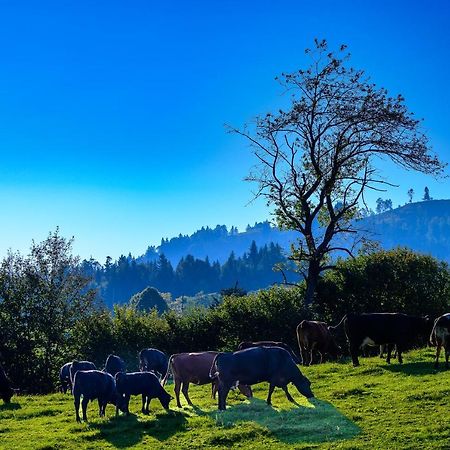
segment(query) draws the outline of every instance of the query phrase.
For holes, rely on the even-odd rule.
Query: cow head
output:
[[[299,376],[293,383],[296,387],[299,392],[308,399],[314,397],[314,395],[311,389],[311,383],[308,378],[307,378],[300,373]]]
[[[237,386],[240,392],[248,398],[252,398],[253,396],[252,390],[250,386],[242,384],[238,384],[238,386]]]
[[[160,401],[162,406],[167,410],[169,409],[169,404],[173,397],[169,394],[163,389],[161,394],[159,398]]]
[[[9,404],[13,395],[15,391],[12,388],[8,387],[4,390],[4,391],[0,393],[0,398],[5,402],[3,403]]]

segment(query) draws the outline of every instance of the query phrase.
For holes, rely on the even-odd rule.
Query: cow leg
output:
[[[295,400],[294,399],[290,394],[288,390],[288,388],[286,384],[283,388],[282,386],[282,388],[284,391],[288,400],[289,401],[293,403],[295,403]]]
[[[275,385],[271,383],[269,386],[269,388],[267,400],[267,404],[269,405],[273,404],[271,403],[271,399],[275,386]]]
[[[359,346],[354,344],[350,344],[350,351],[353,364],[354,368],[355,367],[359,366],[358,354],[358,350]]]
[[[87,408],[89,401],[89,399],[83,397],[81,404],[82,408],[82,411],[83,421],[87,422],[87,413],[86,415]]]
[[[310,350],[310,355],[309,366],[313,365],[313,349]]]
[[[81,422],[80,416],[79,416],[80,398],[79,396],[75,396],[74,401],[75,410],[76,416],[76,420],[77,422]]]
[[[144,415],[146,413],[145,409],[145,405],[146,395],[144,394],[142,394],[142,408],[141,410]]]
[[[308,353],[306,348],[302,347],[301,346],[300,351],[302,360],[302,364],[303,366],[307,366],[308,364]]]
[[[189,405],[191,406],[193,405],[188,395],[189,383],[190,382],[183,382],[182,388],[182,392]]]
[[[450,348],[450,338],[447,337],[444,345],[445,353],[446,364],[445,366],[447,370],[449,367]]]
[[[318,352],[320,356],[319,364],[320,362],[320,365],[323,361],[324,363],[324,360],[322,352],[318,351]]]
[[[231,388],[231,386],[222,382],[219,382],[218,387],[218,406],[219,410],[225,410],[226,408],[226,402],[227,396]]]
[[[398,361],[401,365],[403,362],[402,354],[403,348],[398,343],[397,345],[397,355]]]
[[[439,358],[441,350],[441,343],[439,339],[437,342],[436,351],[434,367],[437,369],[439,365]]]
[[[146,414],[148,415],[150,411],[149,407],[150,405],[151,397],[149,396],[147,396],[146,403]]]
[[[386,347],[386,351],[387,355],[386,360],[387,364],[390,364],[391,358],[392,346],[391,344],[387,344]]]
[[[180,408],[182,407],[180,401],[180,396],[181,382],[179,379],[175,379],[175,383],[174,390],[176,398],[177,403],[177,407]]]

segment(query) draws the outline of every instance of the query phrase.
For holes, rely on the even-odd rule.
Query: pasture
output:
[[[297,406],[289,403],[281,389],[274,390],[273,407],[266,406],[267,384],[254,385],[255,398],[249,401],[237,393],[230,393],[227,412],[217,412],[217,403],[210,398],[210,386],[191,386],[190,395],[195,407],[188,407],[182,398],[183,408],[179,409],[171,401],[171,412],[167,413],[156,400],[152,400],[150,416],[140,414],[140,398],[134,397],[130,407],[131,415],[115,417],[115,408],[108,404],[104,420],[98,417],[97,402],[91,403],[88,410],[89,423],[76,424],[72,397],[68,394],[55,394],[43,396],[14,396],[10,405],[0,405],[0,449],[81,449],[116,448],[195,449],[211,448],[276,449],[297,449],[312,448],[323,449],[450,448],[450,424],[448,418],[450,407],[450,371],[433,369],[434,348],[405,353],[405,362],[401,366],[395,362],[389,366],[377,357],[361,359],[361,367],[353,368],[349,362],[331,363],[302,368],[303,373],[311,380],[316,399],[309,402],[290,386],[290,392],[298,402]],[[168,385],[168,390],[173,395],[173,385]]]

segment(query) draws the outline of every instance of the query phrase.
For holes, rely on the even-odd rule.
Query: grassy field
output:
[[[297,406],[289,403],[280,389],[275,390],[272,408],[264,404],[268,385],[262,384],[254,387],[255,398],[249,401],[237,393],[230,393],[228,410],[220,413],[210,396],[210,386],[191,386],[190,393],[196,408],[186,407],[179,409],[173,404],[168,414],[155,399],[151,404],[152,413],[147,417],[140,413],[140,399],[136,397],[130,407],[133,415],[115,417],[114,406],[108,406],[106,419],[98,418],[97,402],[91,403],[88,412],[89,423],[76,424],[71,395],[23,396],[15,397],[10,405],[0,405],[0,449],[51,449],[146,448],[181,449],[227,448],[264,449],[310,448],[327,449],[403,449],[450,448],[450,371],[433,369],[432,361],[433,349],[426,349],[406,354],[404,365],[393,364],[389,366],[378,358],[361,358],[361,366],[355,369],[347,362],[325,364],[302,369],[311,380],[316,399],[308,401],[290,387],[290,391],[298,402]]]

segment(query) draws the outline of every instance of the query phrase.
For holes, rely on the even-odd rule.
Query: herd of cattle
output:
[[[298,364],[310,365],[317,354],[321,363],[326,356],[336,359],[340,352],[333,335],[343,326],[348,342],[353,365],[359,366],[358,352],[366,346],[380,346],[381,352],[387,351],[387,362],[390,363],[391,353],[395,349],[398,360],[402,364],[402,353],[412,345],[424,344],[423,337],[429,337],[429,344],[436,346],[435,368],[438,366],[441,347],[445,350],[446,369],[449,365],[450,349],[450,313],[438,317],[434,322],[427,317],[418,317],[397,313],[376,313],[372,314],[347,314],[334,328],[322,322],[304,320],[297,326],[297,335],[301,358],[285,343],[272,341],[242,342],[236,352],[220,352],[212,351],[174,354],[169,358],[162,351],[151,348],[142,350],[139,355],[140,372],[127,373],[124,362],[119,356],[109,354],[104,369],[99,371],[91,361],[73,361],[66,364],[60,370],[61,392],[71,391],[74,398],[76,420],[80,421],[79,409],[81,404],[83,421],[87,421],[86,411],[89,401],[98,400],[100,417],[104,416],[106,405],[110,403],[116,405],[116,414],[120,411],[128,414],[130,397],[134,395],[142,395],[142,414],[148,414],[150,400],[157,397],[164,408],[168,409],[172,397],[164,388],[169,376],[173,377],[177,406],[181,407],[180,390],[188,403],[192,405],[188,392],[190,384],[202,385],[211,383],[213,399],[218,393],[218,406],[220,410],[226,409],[226,401],[229,391],[236,388],[247,397],[252,397],[252,385],[262,382],[269,382],[267,404],[271,405],[271,397],[275,387],[283,389],[289,401],[294,402],[287,386],[291,382],[301,394],[307,398],[313,397],[310,381],[299,371]],[[0,364],[0,396],[5,402],[9,402],[14,392],[4,370]]]

